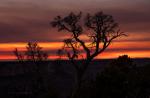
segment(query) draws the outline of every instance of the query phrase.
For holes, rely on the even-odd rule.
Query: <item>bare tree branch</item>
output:
[[[127,36],[122,32],[121,33],[119,27],[118,23],[116,23],[111,15],[104,14],[103,12],[98,12],[93,15],[92,15],[88,13],[85,17],[83,21],[81,18],[82,15],[81,12],[78,14],[70,13],[70,14],[62,18],[61,16],[57,16],[51,23],[52,27],[56,27],[58,30],[59,31],[66,31],[70,33],[71,33],[72,37],[66,40],[64,40],[64,42],[67,47],[62,48],[66,51],[67,56],[72,63],[75,68],[76,68],[77,72],[78,83],[79,89],[80,87],[82,82],[82,78],[91,61],[97,56],[106,50],[106,49],[112,42],[114,40],[119,37],[123,36]],[[83,67],[79,67],[77,63],[75,61],[76,59],[80,59],[79,56],[79,51],[83,51],[84,54],[86,54],[84,62],[82,66]],[[90,44],[88,45],[86,44],[87,42],[81,39],[81,37],[84,33],[85,35],[87,31],[88,33],[88,37],[90,41]],[[84,25],[81,24],[81,22],[84,22]],[[69,48],[68,50],[65,48]],[[79,43],[79,47],[78,45]]]

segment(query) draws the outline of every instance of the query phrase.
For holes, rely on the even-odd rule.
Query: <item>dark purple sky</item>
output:
[[[120,25],[123,31],[128,33],[129,37],[124,40],[132,41],[136,40],[141,41],[145,40],[150,42],[150,0],[0,0],[0,34],[1,34],[0,38],[0,42],[17,42],[38,41],[59,41],[65,36],[63,33],[59,33],[55,31],[50,27],[49,23],[55,16],[59,15],[63,15],[67,14],[72,11],[75,12],[79,12],[79,11],[92,13],[98,11],[103,11],[103,12],[108,14],[113,15],[116,20]],[[53,36],[57,35],[57,37]]]

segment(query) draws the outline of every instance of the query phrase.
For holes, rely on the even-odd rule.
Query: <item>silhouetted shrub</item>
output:
[[[95,92],[93,94],[93,98],[137,98],[137,97],[139,90],[138,84],[136,83],[138,78],[137,77],[136,67],[132,60],[126,55],[122,56],[121,56],[117,59],[113,61],[97,76],[95,84]]]
[[[26,61],[24,60],[31,61],[35,61],[33,62],[38,61],[43,61],[48,59],[48,55],[44,50],[43,52],[42,47],[40,47],[37,43],[29,42],[26,47],[26,50],[27,51],[23,52],[18,51],[17,47],[14,51],[14,55],[18,58],[16,59],[20,61]]]
[[[150,71],[150,67],[148,66],[137,67],[133,62],[131,58],[130,58],[127,55],[121,56],[119,58],[115,60],[109,65],[99,74],[97,76],[96,80],[94,84],[90,84],[94,87],[91,91],[92,95],[93,96],[89,98],[149,98],[150,92]]]

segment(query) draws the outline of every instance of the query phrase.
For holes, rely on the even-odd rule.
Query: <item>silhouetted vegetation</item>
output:
[[[14,51],[15,56],[16,56],[19,61],[35,61],[33,62],[47,60],[48,58],[48,54],[42,50],[42,46],[41,48],[37,43],[29,42],[26,47],[26,51],[24,52],[22,52],[18,51],[17,47]]]
[[[95,94],[95,98],[127,98],[137,98],[137,94],[136,96],[137,92],[138,94],[137,87],[136,83],[135,83],[138,78],[137,77],[136,65],[134,65],[132,61],[128,56],[124,55],[125,56],[120,56],[119,58],[115,60],[107,67],[97,76],[95,85],[96,91],[94,92]]]
[[[47,66],[48,64],[48,62],[46,62],[48,58],[48,54],[44,51],[43,52],[42,47],[40,47],[37,43],[29,42],[26,47],[26,51],[21,51],[23,52],[18,51],[17,47],[14,52],[15,56],[16,56],[18,61],[20,61],[22,65],[26,65],[28,64],[32,66],[34,66],[33,71],[33,73],[31,73],[31,76],[33,76],[32,85],[32,97],[41,98],[56,98],[56,96],[54,92],[47,83],[48,83],[47,79],[44,77],[48,75],[48,73],[44,74],[43,72],[43,68],[45,68],[42,66]]]
[[[135,60],[130,58],[126,55],[122,56],[121,56],[117,59],[116,59],[105,61],[106,62],[110,61],[110,63],[106,63],[109,65],[100,65],[105,67],[101,68],[103,69],[99,69],[99,72],[94,80],[91,79],[93,78],[86,78],[90,80],[85,80],[77,94],[73,97],[80,98],[117,98],[115,97],[124,98],[149,98],[150,94],[150,66],[149,64],[145,65],[144,64],[146,62],[142,62],[143,64],[138,65],[138,63],[135,63]],[[40,98],[56,98],[56,96],[59,96],[60,93],[65,91],[59,90],[60,89],[57,85],[59,83],[62,83],[58,85],[64,85],[64,82],[60,82],[57,81],[60,81],[64,78],[59,78],[61,79],[56,81],[58,82],[57,84],[53,85],[51,84],[51,80],[45,80],[49,77],[45,75],[49,74],[47,73],[42,73],[45,72],[43,69],[45,65],[49,62],[44,62],[40,63],[39,70],[40,68],[40,73],[35,72],[35,65],[31,63],[27,62],[24,62],[25,66],[22,66],[22,64],[16,62],[15,66],[14,67],[18,64],[23,67],[25,67],[22,69],[30,70],[30,71],[23,74],[18,74],[11,76],[4,76],[0,78],[1,79],[1,83],[5,84],[4,86],[2,85],[1,86],[0,92],[1,90],[0,97],[11,98],[35,98],[33,97]],[[68,67],[65,71],[64,68],[67,68],[62,64],[66,64],[70,63],[71,65],[70,61],[59,61],[60,64],[61,62],[61,68],[59,68],[59,66],[55,66],[58,68],[53,68],[57,71],[53,72],[53,74],[58,74],[53,76],[55,78],[50,78],[53,79],[57,78],[56,76],[60,75],[65,77],[64,79],[68,79],[68,76],[72,76],[67,73],[67,71],[71,69],[68,69]],[[3,83],[2,80],[10,81],[10,84],[7,86],[5,86],[7,84]],[[66,80],[65,86],[70,86],[71,82],[71,81],[68,80],[68,83]],[[18,93],[14,93],[19,91],[24,91],[22,94]],[[10,63],[6,65],[13,65]],[[33,71],[32,74],[28,72]],[[0,70],[3,69],[2,65]],[[94,73],[96,69],[94,69],[93,72]],[[55,90],[55,89],[57,89],[57,94]],[[79,63],[81,62],[75,61]],[[43,81],[47,81],[47,83],[45,82]],[[102,63],[97,63],[100,64]],[[49,65],[52,66],[54,65]],[[32,69],[29,68],[31,67]],[[30,93],[25,93],[28,92]]]
[[[52,27],[56,27],[58,30],[59,31],[65,31],[71,34],[71,38],[70,36],[69,38],[64,40],[64,45],[61,51],[60,49],[58,52],[60,56],[64,54],[65,54],[72,63],[72,64],[76,70],[76,81],[77,81],[75,90],[72,95],[74,97],[81,87],[83,77],[90,63],[94,58],[100,54],[110,45],[113,40],[121,36],[122,36],[126,35],[124,33],[120,31],[118,24],[116,23],[111,15],[104,14],[103,12],[98,12],[93,15],[92,15],[88,13],[84,18],[84,20],[82,20],[82,15],[81,11],[79,14],[71,13],[68,15],[64,17],[58,16],[51,22]],[[75,60],[80,59],[82,58],[83,59],[83,63],[81,66],[76,63]],[[86,36],[88,40],[89,43],[87,44],[85,40],[80,37],[82,36]],[[84,25],[82,25],[81,21],[83,21]],[[85,53],[85,57],[81,54]],[[81,51],[82,49],[82,53]]]
[[[114,60],[100,72],[97,76],[95,81],[88,82],[90,83],[84,86],[79,94],[77,98],[149,98],[150,94],[150,73],[150,69],[149,65],[139,67],[133,63],[132,59],[130,58],[126,55],[122,56],[118,57],[120,58]]]

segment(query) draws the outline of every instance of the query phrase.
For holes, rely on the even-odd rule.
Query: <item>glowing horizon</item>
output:
[[[133,41],[135,42],[121,42],[115,41],[117,42],[112,42],[112,44],[101,54],[94,59],[107,59],[116,58],[121,55],[128,55],[132,58],[150,58],[150,50],[149,48],[145,49],[145,47],[149,47],[150,43],[149,41],[141,42],[136,41],[138,42]],[[0,56],[0,60],[7,60],[16,59],[16,58],[13,53],[13,50],[16,48],[18,48],[19,51],[23,51],[27,50],[25,48],[27,44],[28,43],[19,42],[21,43],[0,43],[0,51],[1,55]],[[49,55],[49,59],[56,59],[59,57],[56,55],[56,51],[62,47],[63,45],[63,43],[61,42],[40,42],[38,43],[40,47],[42,47],[44,51],[47,51]],[[142,44],[142,48],[141,46]]]

